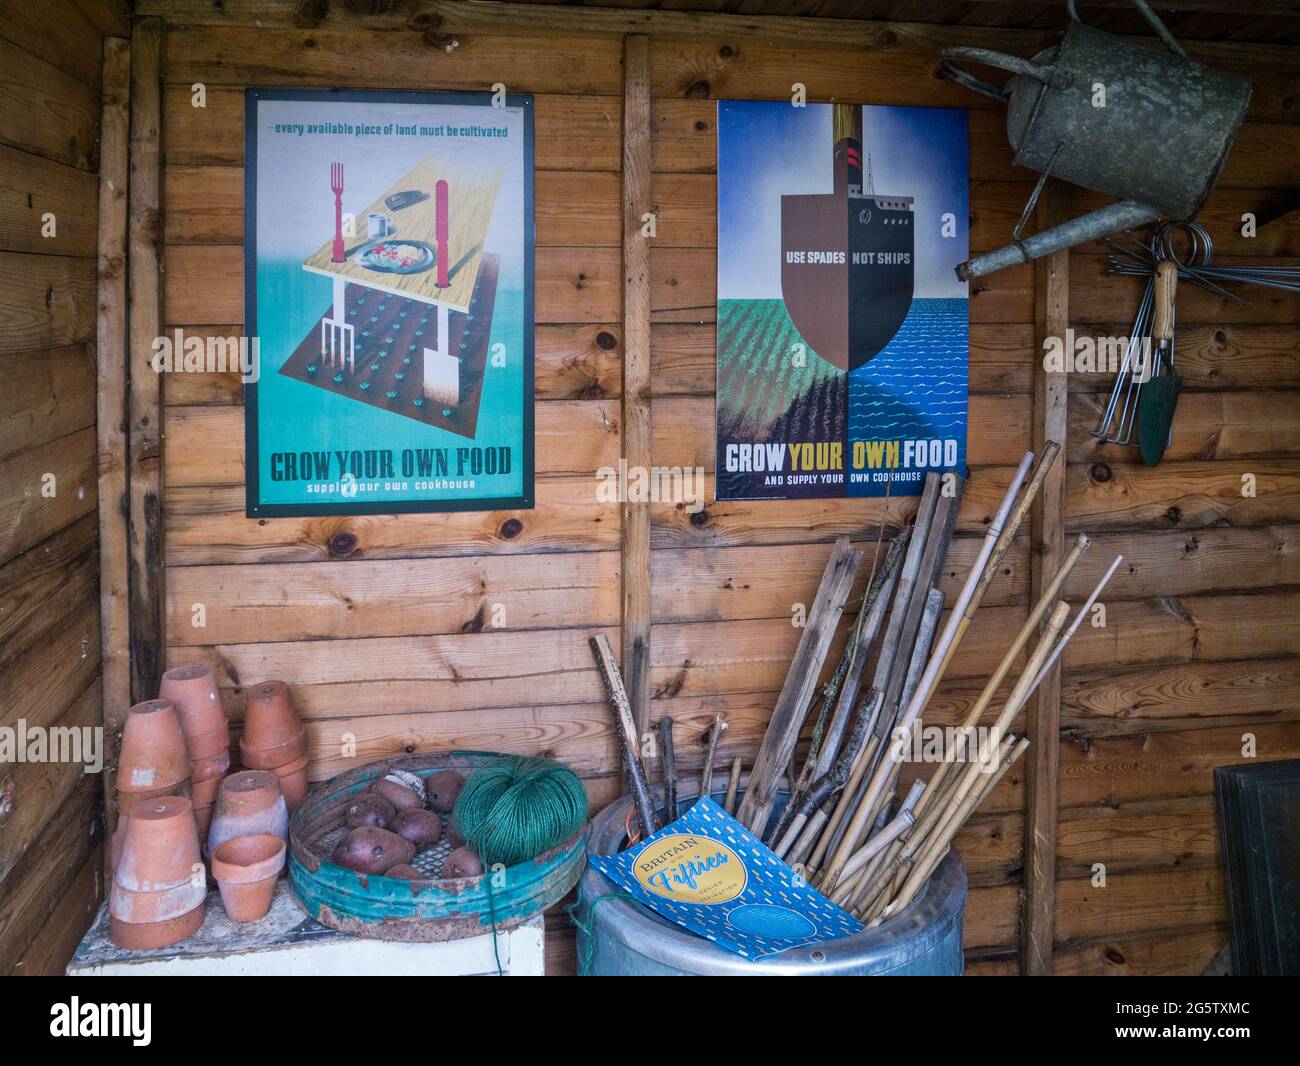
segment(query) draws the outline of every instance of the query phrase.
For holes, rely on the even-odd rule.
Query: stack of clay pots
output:
[[[110,939],[119,947],[136,950],[168,946],[193,934],[202,926],[207,888],[206,876],[200,853],[192,805],[189,798],[175,795],[136,800],[119,826],[118,846],[110,895]]]
[[[191,767],[178,714],[172,701],[159,699],[138,703],[128,710],[124,724],[116,781],[118,811],[124,817],[137,802],[172,795],[190,796],[191,790]]]
[[[163,674],[159,698],[171,701],[177,709],[190,762],[191,794],[200,839],[205,838],[211,821],[219,783],[230,769],[230,731],[218,693],[214,671],[210,666],[198,664],[170,669]]]
[[[289,813],[307,794],[307,738],[305,728],[299,718],[286,684],[279,681],[268,681],[252,687],[247,695],[240,749],[242,765],[248,769],[269,771],[277,778]]]
[[[269,907],[276,880],[285,866],[288,813],[279,780],[273,772],[264,770],[244,770],[228,776],[221,782],[207,843],[213,877],[217,882],[227,914],[235,922],[256,921],[264,915]]]

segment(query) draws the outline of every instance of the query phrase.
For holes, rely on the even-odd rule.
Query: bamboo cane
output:
[[[842,880],[842,888],[847,887],[846,897],[852,902],[850,909],[857,906],[869,883],[881,867],[888,864],[891,858],[911,839],[914,828],[914,824],[903,831],[882,850],[876,854],[852,877],[845,876]],[[906,811],[912,814],[915,823],[915,807],[920,797],[927,787],[925,780],[917,779],[913,783],[899,808],[899,813]]]
[[[968,795],[977,790],[975,784],[982,772],[980,760],[964,763],[964,769],[957,779],[952,794],[939,804],[932,804],[922,815],[912,843],[903,855],[903,863],[914,871],[922,850],[930,846],[931,841],[941,836],[946,825],[950,824]],[[1010,725],[1028,700],[1034,688],[1036,676],[1069,612],[1068,604],[1061,600],[1052,613],[1044,633],[990,732],[996,743],[1001,743]]]
[[[710,728],[705,761],[702,769],[698,796],[705,799],[710,796],[714,762],[719,738],[727,726],[721,715],[716,715]]]
[[[855,761],[848,781],[809,860],[808,867],[808,878],[811,882],[833,839],[838,826],[851,808],[851,796],[873,760],[874,754],[880,743],[879,736],[870,735],[866,745]]]
[[[613,712],[616,732],[638,817],[645,835],[649,836],[658,830],[658,823],[648,787],[646,775],[638,754],[637,735],[630,704],[614,654],[607,636],[600,634],[589,639]]]
[[[736,807],[740,777],[742,770],[742,758],[738,756],[732,760],[727,790],[724,801],[724,810],[733,815]]]
[[[852,879],[874,859],[885,851],[896,839],[915,825],[914,807],[926,786],[921,780],[914,782],[907,797],[900,806],[898,812],[890,822],[861,848],[850,857],[844,868],[842,879],[846,882]]]
[[[678,783],[673,736],[673,719],[669,716],[664,716],[659,721],[660,746],[664,784],[665,822],[671,822],[677,818],[677,801]]]
[[[986,580],[985,573],[999,543],[1033,459],[1032,451],[1023,458],[983,539],[979,553],[911,701],[899,721],[899,726],[907,733],[931,695],[970,623],[970,619],[991,577]],[[888,773],[882,773],[883,762],[869,784],[863,800],[857,807],[831,859],[824,877],[822,891],[832,888],[844,863],[856,848],[865,823],[888,779]],[[1016,510],[1023,520],[1023,511],[1017,505]]]
[[[1057,600],[1060,589],[1091,542],[1085,534],[1081,534],[1037,602],[961,725],[960,730],[967,733],[977,727],[985,711],[1012,667],[1031,638],[1039,629],[1042,619]],[[955,760],[954,740],[949,743],[943,762],[937,767],[929,789],[918,810],[918,816],[924,814],[927,808],[943,794],[948,770]]]
[[[1003,758],[1001,767],[995,773],[988,775],[988,779],[976,793],[968,796],[956,818],[952,820],[943,839],[935,842],[924,864],[915,866],[900,892],[883,910],[882,917],[886,919],[906,908],[929,879],[946,853],[957,831],[981,802],[1025,752],[1030,742],[1024,738],[1020,738],[1009,753]]]
[[[793,867],[799,866],[812,848],[819,836],[828,819],[829,803],[825,803],[812,814],[786,858],[787,864]],[[805,868],[805,880],[808,874]]]
[[[1123,560],[1123,554],[1116,556],[1112,563],[1095,587],[1056,646],[1040,671],[1039,675],[1035,680],[1035,687],[1039,684],[1054,665],[1088,613],[1092,608],[1113,575]]]

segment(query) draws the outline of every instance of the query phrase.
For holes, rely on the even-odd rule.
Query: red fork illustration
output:
[[[435,209],[437,273],[436,287],[441,288],[449,287],[448,266],[449,221],[448,216],[448,183],[444,180],[439,180],[435,187]]]
[[[344,167],[342,162],[331,163],[330,172],[330,186],[335,198],[335,234],[333,242],[331,260],[336,263],[345,262],[346,254],[342,231],[342,207],[341,198],[344,188]]]

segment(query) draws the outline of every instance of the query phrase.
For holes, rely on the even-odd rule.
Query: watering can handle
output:
[[[1188,58],[1184,50],[1146,0],[1131,0],[1134,6],[1166,46],[1174,53],[1184,59]],[[1082,22],[1077,13],[1076,0],[1067,0],[1068,11],[1071,19],[1076,22]]]
[[[945,75],[965,87],[999,100],[1005,100],[1009,95],[1009,89],[1005,86],[1000,87],[976,77],[953,63],[953,59],[963,59],[1001,69],[1048,84],[1052,78],[1053,68],[1036,64],[1028,60],[987,49],[968,47],[954,47],[945,49],[941,52],[939,66]]]

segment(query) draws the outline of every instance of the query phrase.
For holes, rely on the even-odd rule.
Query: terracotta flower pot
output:
[[[287,808],[275,773],[262,770],[246,770],[226,777],[221,781],[207,842],[210,853],[227,840],[241,836],[269,833],[283,839],[287,838],[288,816]]]
[[[287,685],[279,681],[268,681],[252,687],[247,693],[242,741],[251,749],[266,751],[290,743],[298,737],[302,727]],[[291,761],[292,756],[281,761]]]
[[[175,704],[166,700],[152,700],[136,704],[128,710],[124,727],[117,776],[117,787],[120,792],[141,793],[155,793],[173,788],[190,777],[190,760]]]
[[[127,889],[115,882],[110,894],[110,915],[118,921],[133,925],[150,924],[172,921],[185,916],[197,907],[202,906],[207,894],[207,882],[205,874],[196,883],[191,881],[176,887],[154,892],[140,892]]]
[[[234,922],[257,921],[268,912],[277,878],[285,865],[286,845],[284,840],[271,834],[259,834],[232,838],[224,842],[212,852],[212,873],[218,884],[227,915]]]
[[[215,808],[214,804],[200,808],[196,808],[194,812],[198,833],[198,840],[205,841],[209,834]]]
[[[305,798],[309,788],[307,771],[308,757],[304,755],[293,763],[275,770],[289,813]]]
[[[164,922],[135,924],[124,922],[110,914],[110,939],[116,946],[129,950],[144,950],[164,947],[178,942],[192,935],[201,928],[204,918],[204,905],[200,904],[187,914]]]
[[[188,798],[192,798],[192,787],[191,782],[188,778],[169,788],[155,790],[147,792],[135,792],[125,791],[119,788],[116,792],[119,811],[127,809],[137,802],[169,796],[180,796]]]
[[[297,734],[287,741],[272,747],[260,748],[250,745],[246,738],[241,738],[240,743],[241,762],[246,768],[273,770],[302,758],[306,754],[308,742],[305,727],[299,727]]]
[[[213,670],[209,665],[197,664],[174,668],[163,673],[158,697],[173,701],[176,706],[187,742],[191,759],[205,758],[229,747],[229,728],[220,700]]]
[[[201,781],[197,781],[192,784],[191,799],[196,809],[200,807],[210,807],[215,803],[222,777],[217,776]]]
[[[191,803],[187,798],[171,796],[135,803],[129,813],[114,878],[114,884],[134,893],[155,893],[193,883],[196,869],[202,867],[196,824]],[[182,911],[167,917],[177,917]]]

